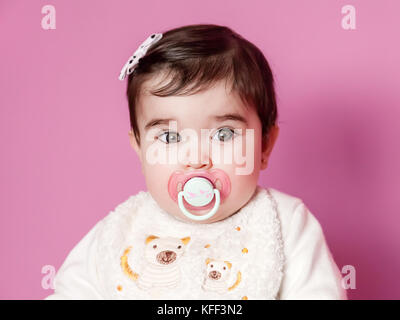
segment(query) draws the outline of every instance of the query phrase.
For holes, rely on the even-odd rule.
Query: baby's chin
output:
[[[181,212],[178,207],[176,209],[172,210],[166,210],[169,214],[180,220],[187,222],[198,224],[207,224],[220,221],[225,219],[232,215],[233,214],[239,210],[230,211],[227,211],[225,207],[221,205],[218,210],[213,216],[208,219],[199,221],[190,219]],[[191,210],[193,211],[187,210],[194,215],[199,216],[205,215],[211,210],[207,209],[201,210],[202,209],[198,210]]]
[[[161,208],[166,212],[178,220],[194,224],[207,224],[217,222],[225,219],[229,217],[238,212],[241,208],[249,199],[241,195],[240,199],[231,196],[222,201],[217,211],[213,216],[208,219],[204,220],[195,220],[191,219],[184,214],[180,209],[177,203],[172,200],[169,196],[161,197],[154,197],[158,203]],[[203,216],[210,212],[211,208],[200,209],[200,208],[192,210],[188,208],[185,208],[192,214],[198,216]]]

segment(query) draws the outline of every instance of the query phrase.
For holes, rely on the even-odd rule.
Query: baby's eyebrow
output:
[[[177,120],[172,118],[170,119],[164,119],[158,118],[160,119],[154,119],[150,121],[146,124],[144,129],[147,130],[152,127],[161,124],[169,124],[169,121],[175,121]]]
[[[228,120],[238,121],[243,123],[246,125],[248,125],[248,123],[246,119],[242,116],[240,114],[234,113],[231,113],[227,114],[215,116],[211,116],[210,118],[212,118],[216,121],[221,122]]]
[[[214,120],[214,121],[221,122],[229,120],[237,121],[241,122],[247,126],[248,124],[247,120],[244,117],[237,113],[230,113],[228,114],[213,116],[208,117]],[[164,124],[168,125],[170,120],[171,121],[177,121],[177,120],[173,118],[164,119],[160,118],[158,118],[150,121],[146,124],[144,129],[147,130],[152,127],[157,125]]]

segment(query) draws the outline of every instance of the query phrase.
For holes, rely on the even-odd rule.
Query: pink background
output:
[[[267,171],[262,173],[259,183],[302,198],[320,222],[338,266],[353,265],[356,269],[356,289],[347,291],[351,299],[400,299],[400,220],[399,145],[400,91],[399,0],[374,0],[322,1],[318,0],[282,1],[149,0],[145,1],[13,1],[0,2],[0,113],[0,139],[1,147],[0,170],[0,299],[40,299],[53,292],[42,288],[42,266],[51,265],[58,269],[73,246],[103,217],[118,204],[145,187],[138,160],[128,142],[129,125],[127,103],[124,95],[126,83],[117,80],[121,67],[141,42],[152,33],[187,24],[212,23],[227,25],[253,42],[264,52],[275,74],[279,111],[280,134]],[[355,5],[357,30],[344,30],[341,26],[341,7],[348,4]],[[41,7],[50,3],[56,7],[56,30],[41,29]]]

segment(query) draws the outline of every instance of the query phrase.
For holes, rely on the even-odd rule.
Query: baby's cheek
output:
[[[250,198],[254,192],[257,184],[258,177],[253,175],[237,175],[233,174],[230,176],[231,182],[231,191],[229,196],[225,204],[227,208],[227,210],[231,213],[235,212],[245,205]]]
[[[258,177],[259,176],[253,173],[248,175],[240,175],[236,173],[234,167],[233,170],[230,172],[229,177],[231,181],[231,197],[241,197],[246,196],[243,191],[250,190],[254,189],[254,188],[257,183]]]
[[[169,174],[168,176],[169,171],[165,167],[161,165],[151,165],[153,166],[148,166],[144,172],[146,183],[147,189],[161,201],[165,202],[168,197],[168,184]]]

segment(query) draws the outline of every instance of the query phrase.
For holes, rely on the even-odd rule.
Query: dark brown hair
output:
[[[140,145],[140,136],[137,121],[136,107],[140,98],[141,86],[144,82],[161,71],[167,71],[169,82],[160,88],[150,91],[151,94],[161,97],[175,95],[189,95],[207,88],[219,80],[230,80],[233,90],[238,93],[245,105],[256,108],[262,127],[262,136],[266,137],[271,127],[275,124],[277,117],[277,108],[275,95],[273,75],[268,63],[261,51],[253,44],[229,28],[211,24],[200,24],[196,25],[189,25],[173,29],[163,33],[163,37],[149,48],[145,56],[141,58],[133,72],[129,75],[126,94],[128,98],[131,128],[139,145]]]

